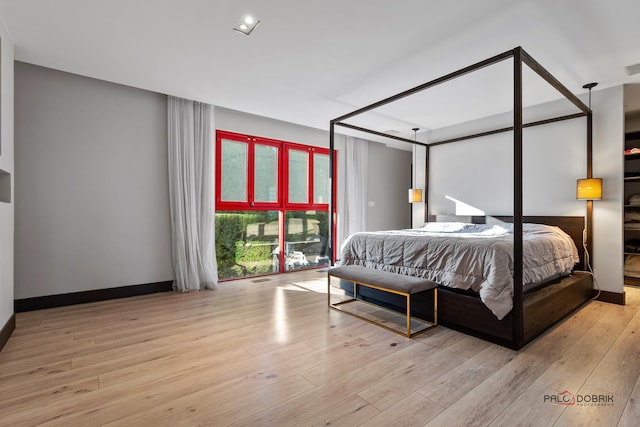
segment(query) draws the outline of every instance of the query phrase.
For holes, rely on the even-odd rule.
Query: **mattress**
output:
[[[426,223],[424,228],[355,233],[349,236],[342,246],[338,265],[358,265],[390,272],[421,277],[435,282],[443,286],[477,292],[481,300],[494,314],[498,319],[502,319],[512,308],[513,288],[513,224],[489,224],[443,223]],[[523,227],[523,286],[535,285],[569,273],[579,260],[577,248],[571,237],[558,227],[525,223]]]

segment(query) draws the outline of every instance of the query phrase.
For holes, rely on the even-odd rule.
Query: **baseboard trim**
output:
[[[11,335],[15,329],[16,322],[15,318],[15,314],[12,314],[0,331],[0,351],[2,350],[8,341]]]
[[[599,301],[616,304],[621,305],[625,305],[625,292],[620,293],[616,292],[605,291],[601,291],[597,299]],[[598,291],[594,289],[593,293],[594,297],[598,295]]]
[[[62,294],[20,299],[14,300],[14,311],[17,313],[57,307],[102,301],[163,292],[172,291],[172,281],[166,281],[147,284],[134,285],[94,290]]]

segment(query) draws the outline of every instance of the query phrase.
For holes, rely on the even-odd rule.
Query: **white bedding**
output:
[[[423,228],[415,229],[354,233],[346,239],[341,249],[340,265],[353,264],[403,274],[422,277],[448,287],[472,290],[478,293],[484,304],[501,320],[512,308],[513,280],[513,224],[498,225],[455,223],[427,223]],[[538,224],[523,224],[523,277],[524,285],[536,283],[568,273],[579,260],[577,249],[571,237],[557,227]]]

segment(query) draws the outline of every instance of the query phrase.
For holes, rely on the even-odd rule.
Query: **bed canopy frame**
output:
[[[513,132],[513,186],[514,266],[513,275],[514,283],[512,316],[513,344],[514,348],[520,348],[524,342],[523,287],[514,285],[523,282],[523,240],[522,236],[523,218],[523,129],[562,121],[586,117],[586,178],[592,178],[592,110],[561,83],[526,52],[521,47],[517,47],[384,99],[336,118],[330,121],[330,189],[331,193],[329,211],[329,255],[334,263],[335,189],[333,184],[335,175],[335,128],[341,127],[403,142],[426,147],[426,168],[428,177],[429,161],[429,147],[507,132]],[[429,143],[425,143],[350,124],[344,121],[436,86],[513,57],[513,125]],[[581,111],[577,113],[557,116],[549,119],[523,123],[523,63],[527,66]],[[588,253],[592,253],[592,202],[588,200],[586,217],[587,237],[586,246]],[[425,186],[425,214],[428,214],[429,183],[428,179]]]

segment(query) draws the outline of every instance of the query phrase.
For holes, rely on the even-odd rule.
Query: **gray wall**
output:
[[[166,96],[17,62],[15,66],[15,288],[15,299],[169,280],[173,277],[170,259],[170,233],[166,157]],[[603,290],[622,292],[622,234],[621,230],[623,111],[622,87],[594,92],[594,175],[605,178],[605,198],[594,205],[595,269]],[[545,144],[580,132],[580,128],[570,124],[563,128],[553,125],[540,133],[543,146],[528,153],[534,167],[546,170],[541,180],[530,181],[526,209],[528,214],[582,214],[584,205],[574,199],[574,182],[585,173],[568,167],[567,158],[573,159],[569,164],[581,164],[582,150],[566,152]],[[409,227],[411,206],[406,202],[411,154],[371,142],[369,158],[369,200],[375,204],[369,208],[368,230]],[[505,192],[483,192],[482,199],[468,180],[455,184],[460,169],[475,168],[477,157],[465,166],[458,162],[461,153],[433,152],[432,165],[455,164],[457,169],[448,188],[436,187],[451,170],[432,168],[432,213],[451,213],[456,206],[444,196],[449,195],[489,213],[498,212],[511,205],[508,179],[503,183]],[[216,107],[217,128],[325,147],[329,138],[326,132]],[[11,250],[4,248],[2,254],[0,321],[11,314]],[[3,90],[2,140],[10,140],[11,111]],[[493,153],[492,165],[511,164],[502,160],[507,149],[496,139],[497,146],[483,150],[478,156]],[[0,226],[10,239],[13,213],[10,205],[0,207]],[[11,144],[4,143],[0,163],[2,168],[11,172]],[[10,73],[3,73],[3,89],[9,84]],[[498,168],[482,178],[490,179]],[[445,160],[453,155],[455,163]]]
[[[624,149],[624,120],[623,87],[621,85],[593,92],[593,176],[603,178],[603,200],[593,201],[594,253],[594,260],[593,265],[599,285],[603,290],[620,293],[624,291],[623,278],[623,222],[624,214],[623,210],[624,186],[623,176],[624,166],[624,159],[622,153]]]
[[[411,184],[411,152],[389,148],[381,143],[369,142],[368,198],[369,204],[367,215],[367,231],[411,228],[411,206],[407,199],[407,192]]]
[[[634,112],[629,112],[625,114],[625,132],[631,132],[640,130],[640,111],[636,111]]]
[[[170,254],[170,225],[168,200],[166,96],[19,62],[15,62],[16,188],[16,232],[15,299],[173,280]]]
[[[16,62],[16,207],[16,299],[172,280],[167,164],[166,96],[20,62]],[[404,228],[409,226],[410,213],[405,193],[409,181],[410,154],[371,142],[369,198],[376,206],[369,209],[370,229]],[[328,132],[232,110],[216,107],[216,128],[311,145],[328,147]]]
[[[502,214],[510,215],[513,211],[513,162],[512,133],[506,133],[457,143],[437,146],[430,150],[430,214]],[[622,85],[593,92],[593,176],[603,178],[603,200],[595,201],[593,220],[594,234],[591,238],[594,244],[593,268],[602,290],[623,293],[622,236],[623,160],[624,122]],[[523,209],[525,215],[586,215],[586,203],[575,199],[575,187],[577,179],[586,177],[586,119],[578,119],[526,129],[523,138]],[[432,141],[452,136],[446,133],[464,133],[466,124],[454,129],[443,129],[430,133]],[[527,112],[536,113],[554,108],[554,104],[546,104]],[[492,117],[478,122],[486,124],[484,130],[490,129]],[[580,97],[586,103],[588,97],[584,94]]]
[[[486,215],[510,215],[513,211],[513,136],[511,132],[437,146],[430,150],[431,162],[430,208],[433,214]],[[523,209],[526,215],[584,215],[584,203],[575,199],[576,179],[585,176],[586,154],[585,146],[586,130],[586,119],[562,122],[525,129],[523,133]]]
[[[215,120],[217,129],[291,142],[327,148],[329,147],[329,133],[325,131],[295,124],[220,107],[215,107]]]
[[[1,54],[0,86],[0,126],[1,130],[0,139],[1,148],[0,157],[0,170],[10,174],[11,187],[15,183],[14,164],[14,74],[13,70],[14,46],[3,24],[0,19]],[[0,329],[2,329],[13,314],[14,286],[14,216],[15,200],[13,187],[11,193],[11,202],[0,202]]]

